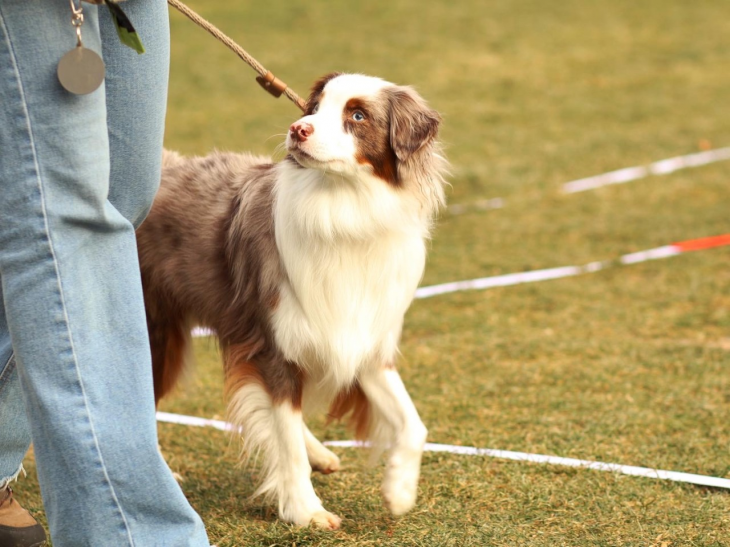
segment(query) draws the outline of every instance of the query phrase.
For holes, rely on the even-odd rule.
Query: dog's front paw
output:
[[[279,515],[282,520],[289,522],[298,526],[310,526],[321,529],[330,530],[334,530],[339,528],[342,520],[336,515],[325,510],[318,498],[312,492],[312,496],[308,499],[304,498],[294,499],[289,498],[288,502],[280,505]]]
[[[385,505],[392,514],[396,516],[400,516],[406,513],[414,507],[416,501],[418,481],[420,472],[420,453],[417,458],[415,455],[408,459],[413,461],[403,462],[397,464],[391,461],[386,469],[385,476],[382,487],[382,493]]]
[[[329,530],[334,530],[339,529],[341,522],[341,518],[338,516],[325,510],[315,512],[311,519],[311,525],[317,528]]]
[[[390,485],[383,485],[383,496],[384,502],[389,511],[395,516],[400,516],[411,510],[415,505],[417,493],[417,484],[409,484],[391,488]]]
[[[322,450],[318,450],[316,454],[310,454],[310,464],[313,470],[325,474],[330,474],[340,469],[340,459],[333,453],[322,446]]]

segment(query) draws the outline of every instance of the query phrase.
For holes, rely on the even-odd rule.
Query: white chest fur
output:
[[[411,302],[425,265],[425,239],[428,225],[419,215],[419,205],[377,179],[350,181],[329,177],[318,171],[283,166],[277,183],[275,209],[276,242],[288,277],[281,288],[281,297],[273,318],[276,339],[286,358],[298,363],[316,378],[342,386],[352,382],[362,366],[394,359],[404,314]]]

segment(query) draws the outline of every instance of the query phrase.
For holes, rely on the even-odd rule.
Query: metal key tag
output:
[[[72,11],[72,24],[76,30],[77,44],[75,48],[64,55],[59,62],[57,72],[60,83],[69,92],[80,95],[91,93],[100,87],[105,77],[105,66],[100,56],[94,51],[83,46],[81,34],[81,27],[84,21],[82,8],[80,4],[78,10],[75,6],[74,0],[69,0]]]

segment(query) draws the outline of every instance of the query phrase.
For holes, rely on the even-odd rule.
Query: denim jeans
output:
[[[54,546],[208,546],[203,522],[188,503],[158,451],[150,358],[134,231],[148,211],[159,183],[169,60],[169,32],[166,0],[130,0],[122,5],[135,25],[148,52],[140,55],[120,43],[106,8],[83,4],[85,20],[82,30],[84,45],[103,55],[107,70],[104,86],[89,95],[75,96],[62,89],[55,74],[59,58],[77,44],[68,0],[0,0],[0,284],[0,486],[16,475],[32,438],[43,499]]]

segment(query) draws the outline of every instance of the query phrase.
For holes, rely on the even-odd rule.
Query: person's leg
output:
[[[19,380],[2,303],[2,291],[0,288],[0,492],[4,489],[9,483],[17,477],[21,470],[21,463],[31,443],[30,428],[23,403]]]
[[[58,85],[55,72],[59,58],[75,44],[68,2],[0,1],[0,220],[0,268],[5,312],[30,421],[40,483],[54,546],[145,545],[208,545],[202,522],[188,504],[158,452],[150,360],[133,225],[109,201],[110,164],[104,87],[86,96],[71,96]],[[84,3],[86,21],[83,27],[84,45],[101,52],[96,8]]]
[[[169,18],[166,0],[129,0],[121,5],[132,21],[147,51],[141,55],[120,42],[111,18],[105,9],[100,10],[100,27],[106,72],[107,118],[111,164],[109,198],[114,207],[137,228],[148,212],[160,183],[160,177],[167,97],[170,52],[169,39]]]

